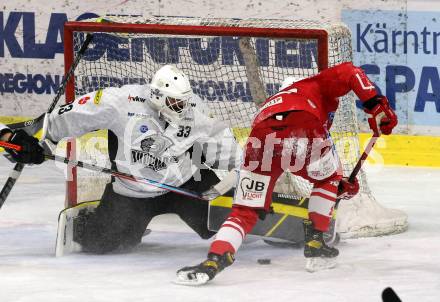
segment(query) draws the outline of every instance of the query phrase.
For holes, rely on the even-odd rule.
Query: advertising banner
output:
[[[432,12],[411,11],[345,10],[342,13],[342,21],[348,25],[352,32],[352,42],[355,64],[360,65],[376,83],[382,94],[386,95],[399,116],[399,132],[407,134],[440,135],[440,81],[439,72],[440,60],[439,56],[440,48],[440,21],[438,13]],[[359,116],[364,119],[363,114]]]

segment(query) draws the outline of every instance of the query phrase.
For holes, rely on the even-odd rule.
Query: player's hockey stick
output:
[[[45,158],[48,160],[52,160],[63,163],[69,165],[78,167],[111,175],[116,177],[150,185],[159,188],[165,189],[179,194],[206,201],[199,193],[177,187],[156,181],[122,172],[109,168],[102,167],[75,160],[70,160],[67,158],[61,156],[49,154],[45,154]],[[21,151],[22,147],[18,145],[0,141],[0,147],[12,149],[17,151]]]
[[[85,40],[77,54],[77,55],[69,70],[63,80],[61,84],[55,97],[46,112],[50,114],[55,108],[59,100],[64,93],[66,86],[68,82],[72,76],[80,60],[87,49],[93,37],[91,34],[87,34]],[[25,165],[18,162],[14,167],[9,176],[5,184],[0,193],[0,208],[2,207],[5,201],[9,195],[12,189],[20,175]],[[24,122],[11,125],[7,125],[14,130],[22,128],[24,130],[30,135],[37,134],[38,130],[42,128],[45,115],[45,113],[37,118],[29,121]]]
[[[380,135],[380,134],[375,133],[371,138],[368,143],[355,166],[350,174],[348,178],[348,182],[353,183],[354,183],[356,177],[358,173],[359,173],[361,169],[363,164],[369,155],[376,142]],[[332,240],[326,241],[327,244],[331,244],[335,241],[336,237],[336,226],[335,226],[333,231],[333,235],[331,239]],[[335,203],[334,210],[338,210],[337,209],[341,200],[341,198],[338,198]]]
[[[363,164],[369,155],[370,151],[371,151],[380,135],[381,134],[374,134],[371,138],[369,142],[361,156],[358,161],[356,165],[353,169],[348,179],[348,182],[353,183],[354,183],[355,179],[361,168]]]

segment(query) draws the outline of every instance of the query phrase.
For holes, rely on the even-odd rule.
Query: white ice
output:
[[[201,240],[174,215],[164,215],[155,219],[150,226],[153,232],[143,240],[142,244],[129,253],[105,255],[78,254],[61,258],[54,258],[57,216],[63,206],[64,184],[62,173],[50,162],[38,167],[27,167],[10,196],[0,211],[0,301],[43,302],[60,301],[223,301],[302,301],[339,301],[381,301],[380,295],[384,288],[390,286],[395,290],[403,301],[440,301],[440,169],[406,168],[402,167],[386,168],[369,176],[370,185],[377,198],[383,205],[404,210],[409,216],[409,230],[402,234],[377,238],[343,240],[339,245],[340,254],[337,268],[312,274],[305,271],[302,250],[286,248],[282,249],[269,246],[260,240],[250,240],[238,253],[236,262],[206,286],[196,288],[179,286],[172,283],[176,270],[182,266],[196,264],[205,258],[210,241]],[[0,162],[0,182],[2,186],[13,165],[1,157]],[[269,266],[256,263],[258,258],[269,258],[273,261]]]

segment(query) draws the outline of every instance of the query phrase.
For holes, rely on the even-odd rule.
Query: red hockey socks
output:
[[[214,240],[211,245],[209,253],[214,253],[222,256],[225,252],[235,253],[241,245],[245,237],[252,229],[256,223],[258,218],[258,215],[254,209],[243,207],[233,207],[231,212],[226,221],[225,221],[216,235]]]

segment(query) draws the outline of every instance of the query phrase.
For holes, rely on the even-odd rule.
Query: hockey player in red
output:
[[[338,194],[350,192],[359,189],[342,179],[342,168],[329,133],[334,114],[338,107],[340,97],[352,91],[359,97],[367,114],[370,127],[374,132],[389,135],[397,124],[397,117],[389,105],[386,97],[378,94],[374,86],[362,70],[351,63],[344,63],[327,69],[314,76],[296,82],[267,99],[260,109],[253,122],[252,129],[244,151],[244,155],[231,213],[218,232],[210,247],[207,260],[196,266],[182,268],[177,273],[177,283],[196,285],[205,283],[214,278],[217,273],[233,263],[234,256],[246,235],[252,230],[261,212],[267,212],[270,208],[272,191],[277,180],[283,171],[287,170],[310,181],[313,185],[308,207],[309,219],[304,222],[305,238],[304,254],[307,259],[306,269],[313,271],[318,268],[334,266],[335,262],[326,260],[335,258],[339,253],[336,248],[327,246],[323,239],[323,233],[327,231]]]

